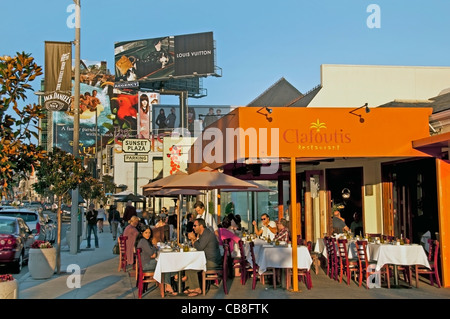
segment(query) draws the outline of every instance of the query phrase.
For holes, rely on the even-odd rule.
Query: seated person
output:
[[[167,223],[167,215],[165,213],[161,213],[159,216],[159,220],[155,225],[156,228],[162,227],[166,225]]]
[[[143,271],[154,271],[156,267],[157,262],[155,258],[157,257],[157,247],[153,245],[152,240],[152,234],[151,227],[146,225],[147,226],[143,226],[142,230],[138,236],[136,248],[142,248],[141,254],[142,268]],[[177,293],[173,291],[171,284],[172,273],[164,273],[165,292],[176,297]]]
[[[350,228],[352,233],[355,235],[363,235],[363,224],[359,214],[356,211],[353,216],[354,220],[351,224]]]
[[[216,269],[222,267],[222,259],[219,248],[219,243],[213,231],[210,230],[203,219],[200,218],[195,220],[193,225],[194,231],[188,234],[188,238],[191,242],[194,248],[199,251],[204,251],[207,263],[206,264],[207,269]],[[196,296],[202,293],[200,286],[198,275],[198,270],[186,270],[185,274],[187,278],[186,285],[189,289],[185,290],[184,293],[191,297]]]
[[[274,241],[279,241],[290,242],[290,237],[289,230],[287,226],[288,224],[286,219],[285,218],[281,218],[280,221],[277,222],[277,225],[278,231],[274,238]]]
[[[236,257],[232,255],[234,254],[233,247],[238,243],[240,239],[234,232],[229,229],[233,226],[231,226],[231,221],[228,217],[228,216],[224,218],[222,222],[219,226],[218,230],[219,238],[218,236],[219,242],[219,248],[222,256],[223,254],[223,240],[226,239],[230,239],[230,244],[229,244],[231,251],[232,257]]]
[[[270,221],[270,218],[267,213],[263,213],[261,217],[262,224],[261,229],[258,229],[258,227],[256,221],[252,221],[255,228],[255,233],[257,236],[261,236],[273,240],[277,232],[277,226],[275,222],[274,221]]]
[[[334,214],[332,221],[333,231],[335,233],[343,233],[344,231],[347,232],[350,230],[348,226],[346,224],[344,218],[341,217],[340,212],[339,210],[335,210],[333,214]]]

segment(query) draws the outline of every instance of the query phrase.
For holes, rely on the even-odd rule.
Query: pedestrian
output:
[[[125,211],[123,216],[124,228],[128,225],[129,221],[132,216],[137,216],[137,212],[135,207],[132,204],[131,200],[128,200],[126,206]]]
[[[97,220],[98,212],[93,208],[95,207],[93,203],[92,202],[89,206],[89,210],[86,214],[87,226],[87,248],[91,248],[91,235],[92,231],[94,233],[95,241],[95,247],[99,249],[99,245],[97,231]]]
[[[100,208],[98,210],[98,214],[97,218],[98,222],[98,227],[99,233],[102,233],[103,231],[103,224],[106,219],[106,216],[105,211],[102,204],[101,206],[100,204]]]
[[[115,205],[111,205],[109,210],[108,217],[108,222],[109,222],[113,238],[113,240],[116,240],[117,236],[117,232],[118,226],[121,221],[121,219],[120,214]]]
[[[200,201],[198,201],[194,204],[194,208],[196,213],[197,214],[195,218],[198,219],[200,218],[205,220],[206,226],[207,227],[214,233],[218,236],[218,228],[217,223],[215,217],[211,214],[207,213],[205,209],[204,203]]]

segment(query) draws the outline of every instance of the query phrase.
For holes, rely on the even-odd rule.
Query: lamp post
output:
[[[79,114],[80,92],[80,0],[73,0],[75,4],[75,60],[74,95],[74,121],[73,144],[73,154],[75,158],[79,157],[79,123],[80,119]],[[78,187],[72,191],[71,221],[71,226],[70,241],[73,245],[70,245],[70,254],[77,254],[80,245],[79,240],[79,232],[81,220],[78,215],[78,209],[79,189]]]

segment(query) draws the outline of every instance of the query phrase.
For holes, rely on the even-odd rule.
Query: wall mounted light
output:
[[[273,110],[270,108],[266,106],[261,108],[256,112],[263,115],[264,115],[269,122],[271,122],[273,120],[272,117],[269,117],[269,114],[271,114]],[[267,113],[260,112],[263,110],[267,111],[265,112]]]
[[[370,108],[368,107],[368,103],[365,103],[364,105],[353,110],[349,112],[351,114],[359,117],[360,118],[360,122],[363,123],[364,123],[365,120],[364,119],[361,114],[359,114],[353,113],[360,109],[365,108],[365,113],[369,113],[370,112]]]

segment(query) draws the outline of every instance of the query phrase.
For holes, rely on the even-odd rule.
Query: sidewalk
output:
[[[86,249],[86,239],[81,242],[81,252],[75,255],[70,254],[67,244],[63,241],[61,249],[61,273],[44,280],[34,280],[26,273],[19,281],[19,299],[138,299],[135,278],[127,273],[118,270],[118,255],[112,254],[112,249],[115,243],[107,225],[104,232],[99,234],[99,248]],[[250,299],[281,300],[304,299],[346,299],[350,300],[361,299],[450,299],[450,288],[440,288],[432,287],[426,282],[421,281],[419,288],[415,288],[415,280],[412,288],[405,288],[391,289],[381,288],[367,289],[352,282],[348,285],[344,282],[340,283],[327,277],[322,268],[318,275],[312,273],[313,289],[307,290],[303,282],[299,283],[300,292],[293,292],[280,288],[274,289],[269,285],[263,286],[259,281],[255,290],[251,290],[251,279],[244,285],[240,284],[239,278],[232,278],[228,280],[229,294],[225,295],[221,284],[218,288],[211,288],[205,296],[200,295],[192,299],[186,296],[164,297],[165,301],[193,301],[210,299],[241,300]],[[74,275],[68,266],[80,268],[80,288],[72,288]],[[142,299],[150,299],[161,300],[158,288],[144,295]]]

